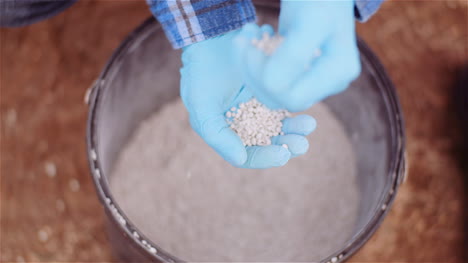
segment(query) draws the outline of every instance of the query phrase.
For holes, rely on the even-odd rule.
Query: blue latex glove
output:
[[[283,41],[271,56],[267,56],[252,45],[252,31],[266,31],[273,35],[274,31],[271,26],[266,25],[261,28],[253,24],[246,25],[240,35],[245,52],[240,56],[247,61],[247,66],[243,68],[243,73],[249,84],[254,86],[273,100],[268,106],[272,108],[285,108],[292,112],[302,111],[329,96],[343,91],[360,73],[360,66],[359,53],[356,42],[354,19],[354,1],[350,0],[335,1],[311,0],[294,1],[290,0],[282,0],[279,21],[279,34],[284,37]]]
[[[238,57],[239,51],[235,39],[238,35],[240,30],[230,32],[224,35],[191,45],[183,49],[182,58],[183,67],[181,69],[181,97],[189,113],[191,126],[211,147],[227,161],[235,166],[245,168],[265,168],[282,166],[292,157],[305,153],[309,145],[307,139],[303,136],[307,135],[315,129],[315,121],[311,116],[301,115],[294,118],[288,118],[283,121],[283,131],[285,135],[272,138],[272,146],[261,146],[245,147],[237,134],[229,128],[225,118],[225,112],[232,107],[251,99],[253,94],[249,89],[245,87],[241,72],[242,61]],[[288,149],[280,146],[287,143]]]

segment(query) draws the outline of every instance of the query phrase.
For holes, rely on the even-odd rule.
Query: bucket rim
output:
[[[119,63],[135,43],[145,39],[149,35],[157,31],[162,31],[161,25],[152,16],[144,21],[141,25],[131,32],[114,52],[91,89],[89,100],[89,106],[86,135],[88,161],[94,185],[100,201],[110,219],[117,223],[119,229],[135,248],[153,260],[165,262],[184,262],[184,261],[165,251],[155,244],[140,231],[125,214],[113,197],[106,177],[102,171],[96,148],[96,117],[101,96],[104,92],[103,88],[110,71]],[[394,200],[399,186],[405,181],[406,173],[405,137],[403,116],[400,103],[396,94],[396,90],[385,69],[377,57],[369,47],[361,38],[357,37],[357,43],[361,55],[371,66],[375,72],[374,76],[383,88],[384,98],[390,122],[392,142],[390,146],[392,153],[390,161],[390,167],[387,175],[391,182],[386,184],[382,198],[372,216],[366,223],[347,243],[343,248],[339,249],[319,262],[332,263],[345,261],[360,249],[370,238],[382,223]],[[276,8],[257,6],[257,9],[268,11]]]

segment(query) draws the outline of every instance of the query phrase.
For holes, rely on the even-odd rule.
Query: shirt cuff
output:
[[[245,24],[256,20],[255,10],[251,0],[153,0],[147,0],[151,11],[163,27],[166,35],[175,50],[228,32],[240,28]]]
[[[361,22],[366,22],[378,9],[383,2],[385,0],[355,0],[355,15],[357,20]]]

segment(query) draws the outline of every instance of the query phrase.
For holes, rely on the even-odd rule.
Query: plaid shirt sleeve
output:
[[[247,23],[255,21],[256,17],[254,7],[251,0],[147,0],[151,11],[161,24],[164,30],[166,35],[174,48],[176,49],[217,36],[232,30],[238,29]]]
[[[368,20],[378,9],[383,2],[385,0],[355,0],[355,15],[357,20],[361,22],[364,22]]]

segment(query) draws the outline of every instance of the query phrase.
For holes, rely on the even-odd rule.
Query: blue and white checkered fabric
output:
[[[162,25],[167,36],[174,48],[180,48],[242,27],[244,24],[255,21],[255,10],[250,0],[154,0],[147,0],[152,12]]]
[[[162,25],[165,32],[168,38],[175,49],[184,47],[191,44],[226,33],[232,30],[238,29],[247,23],[255,21],[256,17],[254,7],[251,0],[147,0],[152,13]],[[356,18],[362,22],[368,20],[372,14],[376,12],[383,0],[355,0],[356,14]]]
[[[356,19],[360,21],[361,22],[366,22],[378,9],[384,0],[355,0],[355,5],[356,11],[355,16],[356,14]]]

